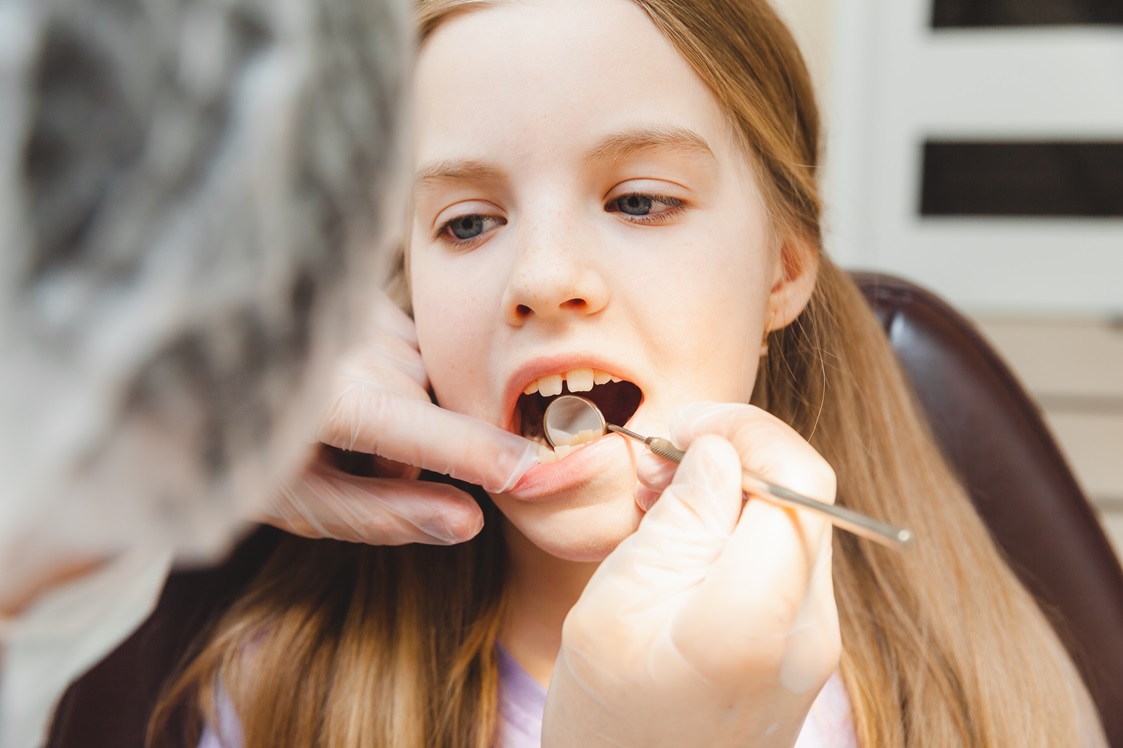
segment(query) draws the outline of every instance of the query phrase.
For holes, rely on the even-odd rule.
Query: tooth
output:
[[[523,394],[527,395],[531,395],[539,391],[539,384],[537,380],[536,380],[529,383],[524,390]]]
[[[623,381],[621,378],[614,376],[610,375],[610,381],[615,383]]]
[[[539,393],[543,396],[548,397],[562,394],[562,375],[556,374],[543,377],[538,380]]]
[[[555,448],[554,453],[558,460],[566,456],[575,450],[577,447],[565,445],[560,445]]]
[[[555,450],[558,446],[575,447],[581,446],[598,438],[604,435],[604,430],[589,429],[583,430],[575,434],[571,434],[562,441],[560,445],[556,445]]]
[[[557,462],[558,456],[555,452],[544,445],[540,445],[538,448],[538,455],[540,463],[546,463]]]
[[[598,385],[602,385],[608,383],[611,379],[611,375],[607,372],[599,370],[594,370],[594,384]]]
[[[591,390],[594,384],[594,369],[586,368],[572,370],[566,374],[566,379],[568,386],[569,392],[582,392]]]

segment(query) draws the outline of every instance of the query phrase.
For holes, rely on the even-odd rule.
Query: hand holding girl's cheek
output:
[[[494,491],[508,490],[536,460],[536,448],[530,442],[479,420],[442,409],[430,401],[428,377],[421,358],[413,322],[381,294],[377,297],[369,334],[340,365],[318,437],[325,444],[368,460],[363,476],[341,470],[328,450],[320,448],[302,474],[281,489],[262,520],[296,534],[381,545],[398,545],[410,543],[449,544],[467,541],[480,531],[484,516],[473,498],[453,486],[417,480],[422,469],[447,474]]]

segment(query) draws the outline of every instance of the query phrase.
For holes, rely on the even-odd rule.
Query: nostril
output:
[[[578,298],[573,298],[563,303],[560,308],[579,311],[587,308],[587,303],[584,299]]]
[[[516,313],[518,317],[523,318],[530,316],[532,312],[531,308],[527,305],[519,304],[516,308]]]

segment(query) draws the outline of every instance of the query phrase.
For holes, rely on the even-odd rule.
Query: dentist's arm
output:
[[[535,444],[476,419],[442,409],[430,402],[428,382],[412,321],[381,293],[376,301],[368,337],[351,352],[338,370],[318,438],[323,444],[371,456],[369,478],[340,470],[327,450],[319,450],[302,475],[284,487],[262,520],[296,534],[384,545],[414,543],[449,544],[466,541],[479,532],[484,518],[473,498],[451,486],[416,480],[422,469],[446,474],[496,492],[509,489],[538,460]]]
[[[675,443],[688,449],[685,459],[639,526],[602,564],[565,621],[562,647],[550,684],[543,728],[543,746],[743,746],[789,748],[795,743],[813,700],[840,660],[840,636],[831,580],[831,526],[814,515],[792,512],[756,499],[742,505],[741,477],[743,466],[808,495],[833,502],[836,481],[832,469],[798,434],[767,413],[747,405],[705,404],[682,409],[671,431]]]

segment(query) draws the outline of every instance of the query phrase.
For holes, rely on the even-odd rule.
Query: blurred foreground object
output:
[[[386,0],[5,0],[0,5],[0,452],[0,565],[6,572],[21,558],[21,537],[96,555],[139,544],[172,544],[189,555],[213,555],[227,544],[240,519],[267,497],[277,482],[301,468],[328,369],[349,339],[356,302],[380,280],[377,258],[398,218],[400,104],[410,47],[405,3]]]
[[[0,747],[38,746],[58,695],[146,618],[164,582],[173,546],[186,558],[214,557],[228,545],[249,516],[303,466],[329,371],[352,336],[358,301],[380,281],[378,257],[398,220],[402,88],[411,46],[403,0],[0,0],[0,480],[0,614],[0,645]]]

